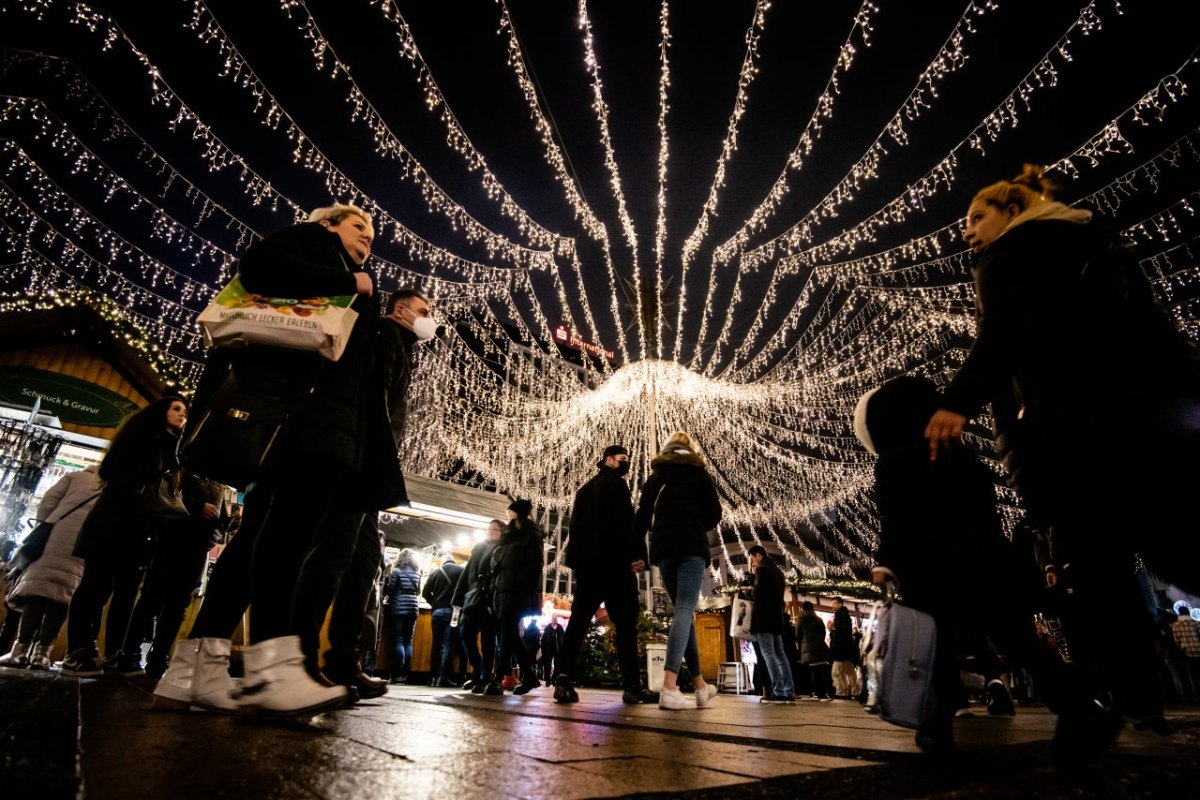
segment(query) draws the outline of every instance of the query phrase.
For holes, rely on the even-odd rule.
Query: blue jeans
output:
[[[392,614],[391,623],[393,638],[394,657],[391,666],[392,676],[407,676],[412,658],[413,644],[417,615],[403,614]]]
[[[702,676],[695,634],[695,612],[706,564],[705,560],[697,555],[662,560],[658,565],[664,585],[674,605],[674,614],[668,634],[665,669],[677,674],[685,657],[692,677]]]
[[[762,652],[771,683],[772,695],[794,696],[794,688],[791,669],[786,657],[781,634],[760,633],[755,635],[757,642]]]
[[[432,635],[431,654],[431,680],[448,676],[453,668],[453,645],[457,644],[457,631],[451,628],[452,612],[452,607],[432,609],[431,616],[431,631]]]

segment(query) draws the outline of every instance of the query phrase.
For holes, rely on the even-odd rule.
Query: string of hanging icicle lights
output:
[[[898,373],[917,371],[944,380],[960,364],[974,326],[969,261],[959,241],[959,207],[943,202],[982,175],[998,177],[986,160],[1038,119],[1136,13],[1117,3],[1093,0],[1039,22],[1045,42],[976,116],[966,121],[944,117],[988,63],[996,24],[1025,11],[1001,0],[971,0],[946,17],[933,48],[851,157],[830,160],[879,47],[898,26],[894,3],[868,0],[842,13],[822,76],[775,153],[747,147],[768,109],[769,63],[799,35],[780,18],[796,11],[753,0],[730,35],[741,66],[705,79],[727,100],[719,136],[700,157],[686,135],[688,9],[662,0],[645,17],[657,67],[638,78],[653,101],[652,143],[626,139],[628,77],[613,82],[614,26],[587,0],[574,5],[573,71],[589,138],[586,146],[565,136],[555,113],[562,101],[538,78],[551,69],[517,0],[500,0],[486,11],[496,47],[471,61],[470,69],[501,78],[521,105],[513,120],[535,142],[542,193],[561,203],[562,214],[550,215],[503,165],[436,57],[439,40],[421,20],[430,12],[383,0],[355,13],[374,28],[395,73],[421,100],[405,112],[438,130],[440,150],[468,179],[446,182],[444,160],[416,147],[335,20],[303,0],[279,0],[270,35],[299,55],[288,69],[336,99],[319,125],[281,86],[234,10],[215,0],[179,0],[192,59],[182,74],[165,44],[104,7],[62,0],[24,0],[0,5],[5,26],[78,42],[78,53],[0,38],[0,312],[88,303],[173,381],[194,382],[204,356],[193,318],[229,276],[244,248],[330,198],[360,204],[374,215],[378,246],[369,263],[384,293],[412,284],[428,292],[452,333],[419,355],[404,453],[405,467],[529,497],[545,512],[565,512],[604,443],[624,442],[635,452],[634,482],[643,481],[656,443],[678,428],[700,441],[726,507],[717,541],[723,569],[761,541],[800,576],[847,576],[868,560],[877,542],[870,459],[852,436],[850,413],[861,394]],[[1175,60],[1042,161],[1086,188],[1070,198],[1114,219],[1182,327],[1200,333],[1196,208],[1200,151],[1195,109],[1196,54],[1181,50]],[[326,127],[357,131],[379,170],[418,201],[403,204],[346,166]],[[611,356],[563,360],[556,333]],[[751,197],[739,179],[751,160],[768,168]],[[197,72],[223,97],[220,113],[186,76]],[[1010,526],[1020,513],[1014,495],[1000,485],[998,497]],[[967,441],[990,454],[985,418]],[[112,98],[108,73],[135,76]],[[269,160],[239,125],[276,148]],[[896,173],[908,176],[887,196],[879,191]],[[562,513],[553,516],[552,544],[561,544]],[[654,152],[635,163],[632,147]]]

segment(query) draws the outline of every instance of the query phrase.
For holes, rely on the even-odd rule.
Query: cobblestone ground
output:
[[[373,798],[572,798],[633,796],[687,798],[929,798],[1190,797],[1200,783],[1200,708],[1188,705],[1170,709],[1175,732],[1168,736],[1124,730],[1116,747],[1088,769],[1069,771],[1054,766],[1048,754],[1054,719],[1041,707],[1021,708],[1015,718],[989,718],[983,708],[956,723],[957,755],[932,760],[913,747],[911,732],[888,725],[853,702],[799,702],[793,706],[768,706],[747,695],[721,694],[708,709],[674,712],[622,704],[617,692],[584,689],[579,705],[557,706],[546,687],[522,697],[485,698],[457,690],[413,686],[393,687],[386,697],[341,711],[279,722],[149,710],[151,681],[68,680],[55,675],[0,670],[2,798]]]

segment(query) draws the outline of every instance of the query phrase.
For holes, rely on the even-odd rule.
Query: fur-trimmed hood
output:
[[[668,465],[693,466],[704,468],[705,463],[702,457],[692,451],[682,447],[675,446],[653,457],[651,461],[651,468],[656,469]]]

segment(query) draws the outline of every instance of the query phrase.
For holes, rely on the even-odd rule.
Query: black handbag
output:
[[[181,492],[175,484],[172,476],[168,474],[161,477],[156,484],[152,483],[143,488],[142,494],[144,510],[151,516],[162,519],[180,519],[188,516],[188,512],[184,503]]]
[[[219,483],[244,491],[268,466],[274,451],[283,439],[289,417],[300,409],[312,391],[312,385],[306,385],[300,390],[283,391],[271,384],[252,385],[231,371],[207,403],[198,423],[183,443],[180,454],[182,463],[192,472]]]

